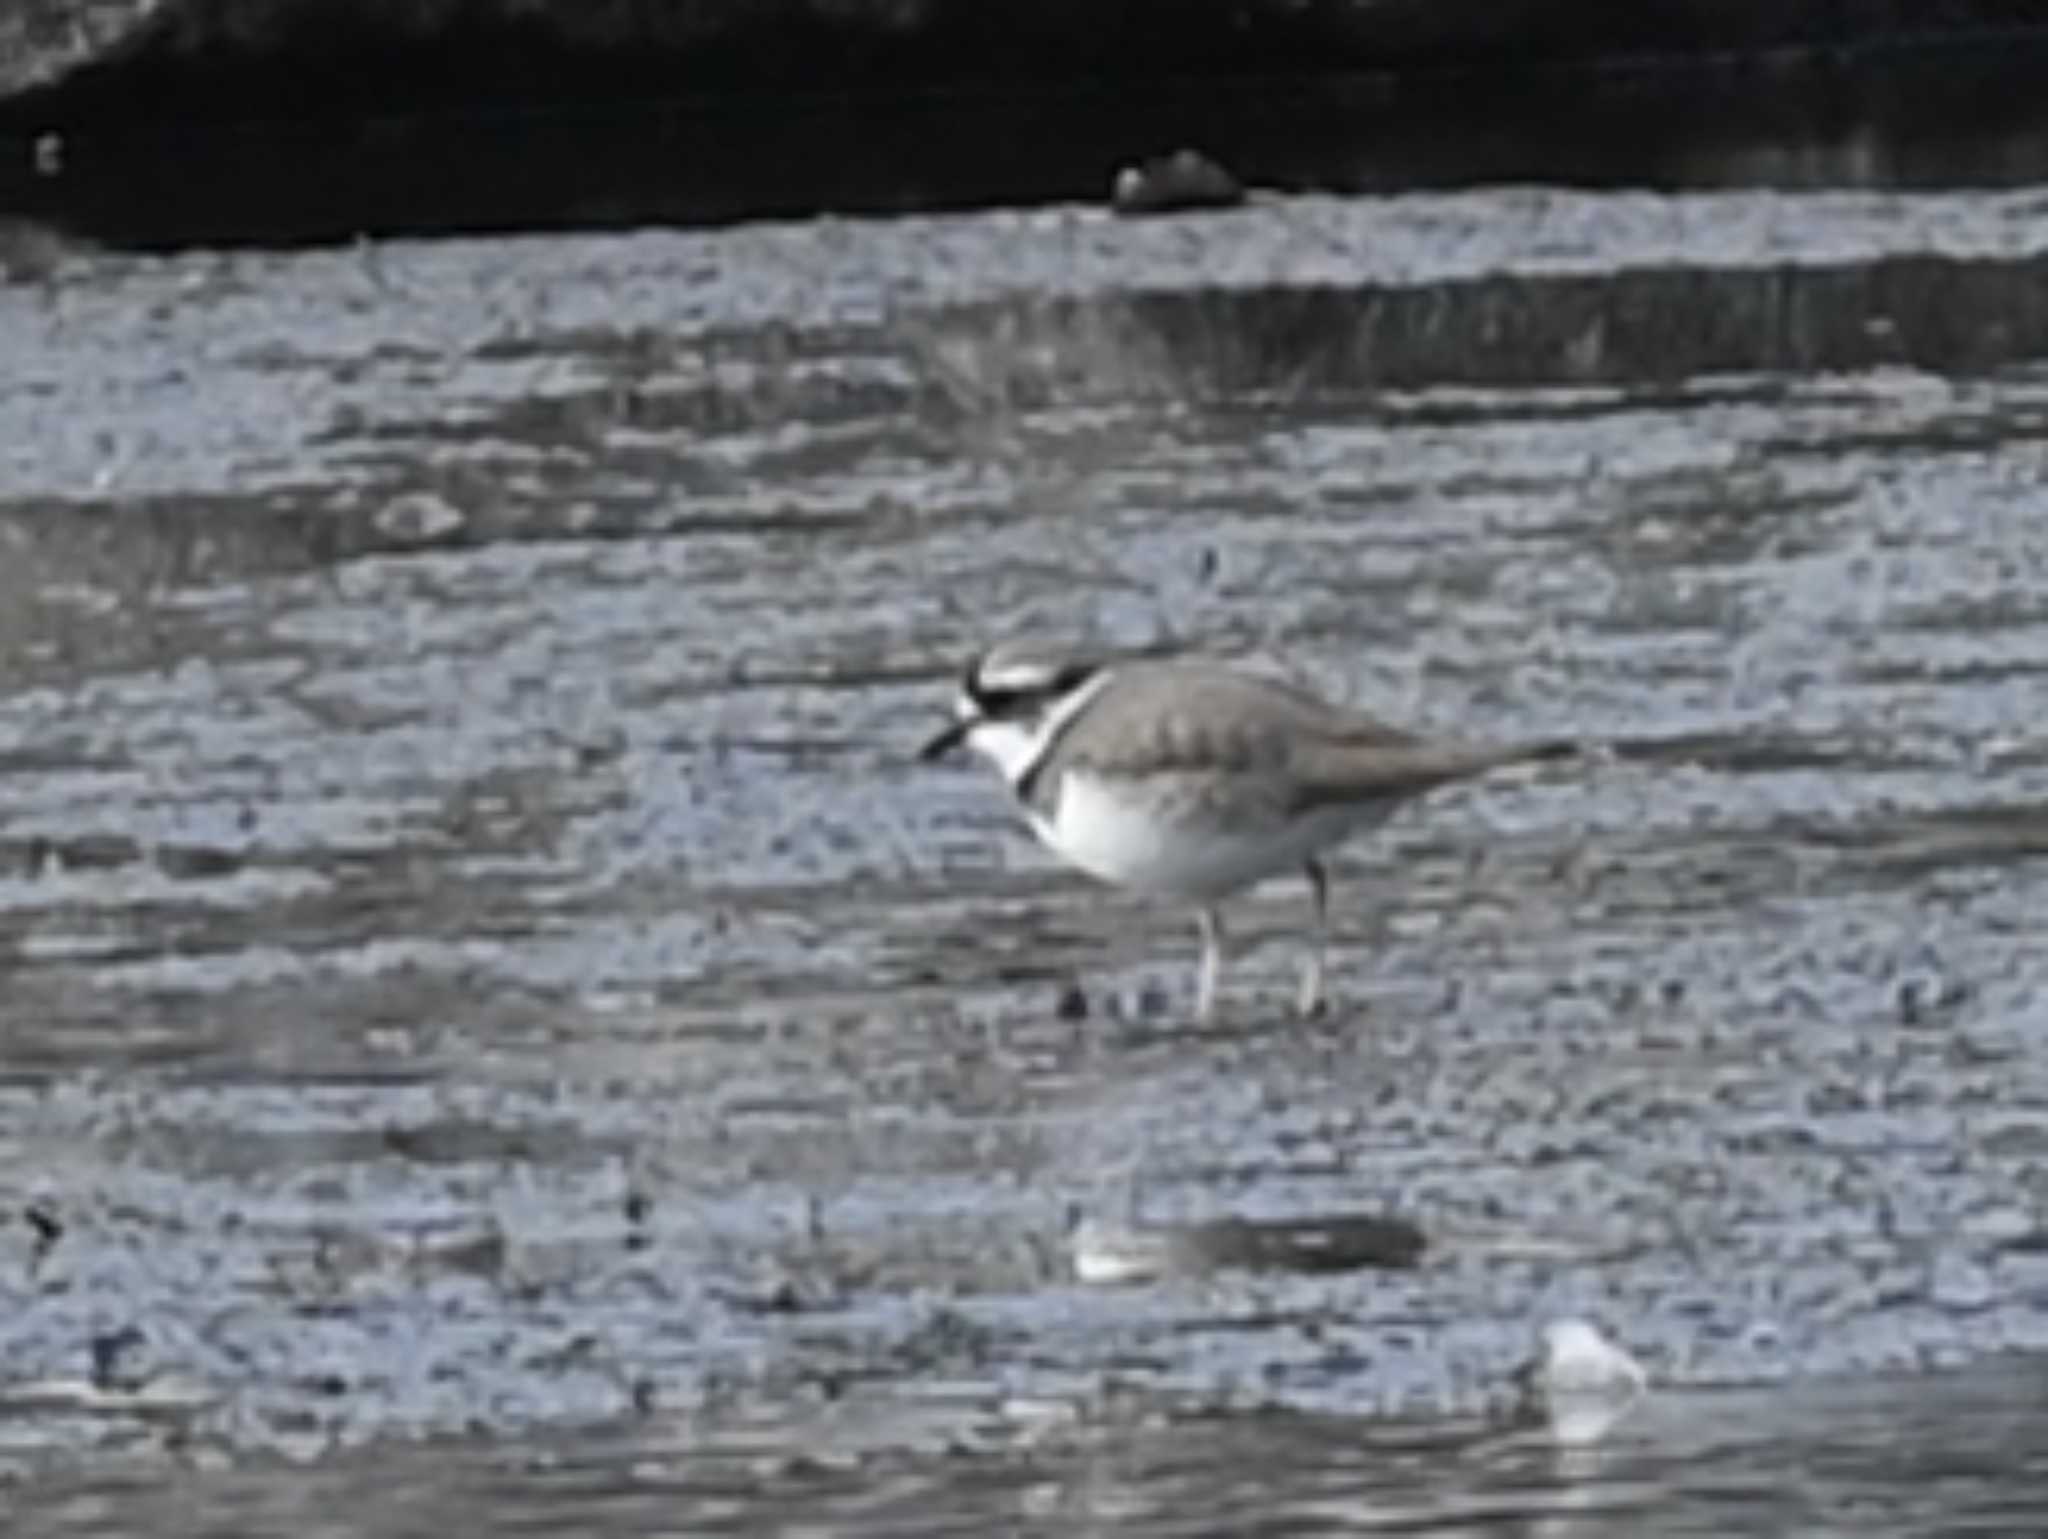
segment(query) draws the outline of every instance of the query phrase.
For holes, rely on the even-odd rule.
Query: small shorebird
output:
[[[1310,885],[1316,923],[1297,1001],[1304,1016],[1322,1009],[1328,893],[1322,854],[1351,834],[1384,822],[1401,804],[1434,788],[1508,764],[1576,753],[1569,742],[1501,747],[1427,741],[1277,681],[1195,655],[1097,655],[1030,640],[998,644],[972,661],[964,673],[954,721],[921,749],[927,761],[964,745],[992,762],[1016,795],[1039,839],[1065,861],[1110,884],[1196,905],[1202,944],[1195,1013],[1205,1021],[1213,1015],[1222,962],[1221,900],[1271,875],[1300,870]]]

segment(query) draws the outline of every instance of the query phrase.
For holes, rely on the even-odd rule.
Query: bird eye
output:
[[[979,713],[988,717],[1014,717],[1026,715],[1063,696],[1086,682],[1097,670],[1093,663],[1075,663],[1064,666],[1056,673],[1024,683],[995,684],[988,682],[976,672],[971,672],[963,682],[963,693]]]
[[[1017,713],[1029,697],[1027,692],[1014,688],[1001,688],[980,686],[970,691],[970,697],[983,715],[989,717],[1001,717]]]
[[[968,666],[961,680],[961,695],[983,716],[997,715],[1007,706],[1013,705],[1018,692],[1013,687],[997,686],[986,682],[984,671],[985,658],[977,658]]]

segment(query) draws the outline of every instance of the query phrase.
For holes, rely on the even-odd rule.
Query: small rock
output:
[[[509,1250],[508,1238],[494,1222],[480,1228],[413,1236],[411,1259],[418,1265],[450,1272],[495,1277],[505,1271]]]
[[[1151,1280],[1167,1275],[1198,1275],[1227,1269],[1314,1274],[1373,1268],[1402,1269],[1416,1265],[1427,1248],[1427,1238],[1417,1226],[1394,1216],[1335,1213],[1288,1219],[1227,1218],[1152,1226],[1114,1223],[1090,1217],[1076,1221],[1069,1236],[1074,1276],[1086,1283],[1120,1283]]]
[[[467,517],[444,498],[429,492],[410,492],[396,497],[374,515],[372,523],[377,532],[396,544],[410,546],[445,542],[466,529]]]
[[[1173,1271],[1175,1260],[1174,1246],[1170,1234],[1110,1223],[1090,1217],[1079,1221],[1069,1238],[1075,1278],[1091,1284],[1118,1284],[1155,1280]]]
[[[0,283],[28,283],[45,281],[54,277],[69,255],[69,249],[62,238],[47,228],[22,220],[0,217]]]
[[[1547,1421],[1554,1440],[1563,1445],[1582,1446],[1599,1441],[1635,1406],[1647,1389],[1648,1375],[1639,1362],[1586,1321],[1570,1318],[1545,1324],[1537,1357],[1522,1371],[1531,1407]]]
[[[1076,982],[1068,982],[1057,997],[1054,1013],[1057,1019],[1064,1022],[1084,1022],[1089,1017],[1089,1001],[1083,988]]]
[[[114,1331],[97,1334],[90,1340],[91,1382],[95,1388],[104,1391],[132,1392],[145,1384],[153,1371],[148,1359],[149,1338],[137,1327],[131,1324]]]
[[[1190,148],[1183,148],[1169,155],[1122,168],[1114,179],[1110,203],[1116,212],[1126,215],[1153,214],[1199,209],[1234,207],[1245,200],[1245,191],[1236,178],[1218,163]]]

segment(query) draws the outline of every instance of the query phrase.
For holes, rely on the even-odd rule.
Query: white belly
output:
[[[1067,862],[1104,881],[1154,894],[1192,900],[1215,899],[1267,877],[1299,870],[1307,859],[1359,829],[1384,821],[1392,807],[1378,803],[1327,806],[1293,818],[1209,816],[1199,809],[1184,809],[1174,816],[1156,808],[1144,798],[1124,794],[1096,779],[1073,773],[1062,786],[1055,823],[1034,816],[1033,825],[1040,839]]]

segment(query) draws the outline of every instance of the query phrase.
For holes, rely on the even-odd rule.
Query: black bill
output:
[[[973,724],[972,719],[964,719],[950,724],[921,747],[918,754],[920,760],[928,762],[941,758],[959,746],[967,737]]]

